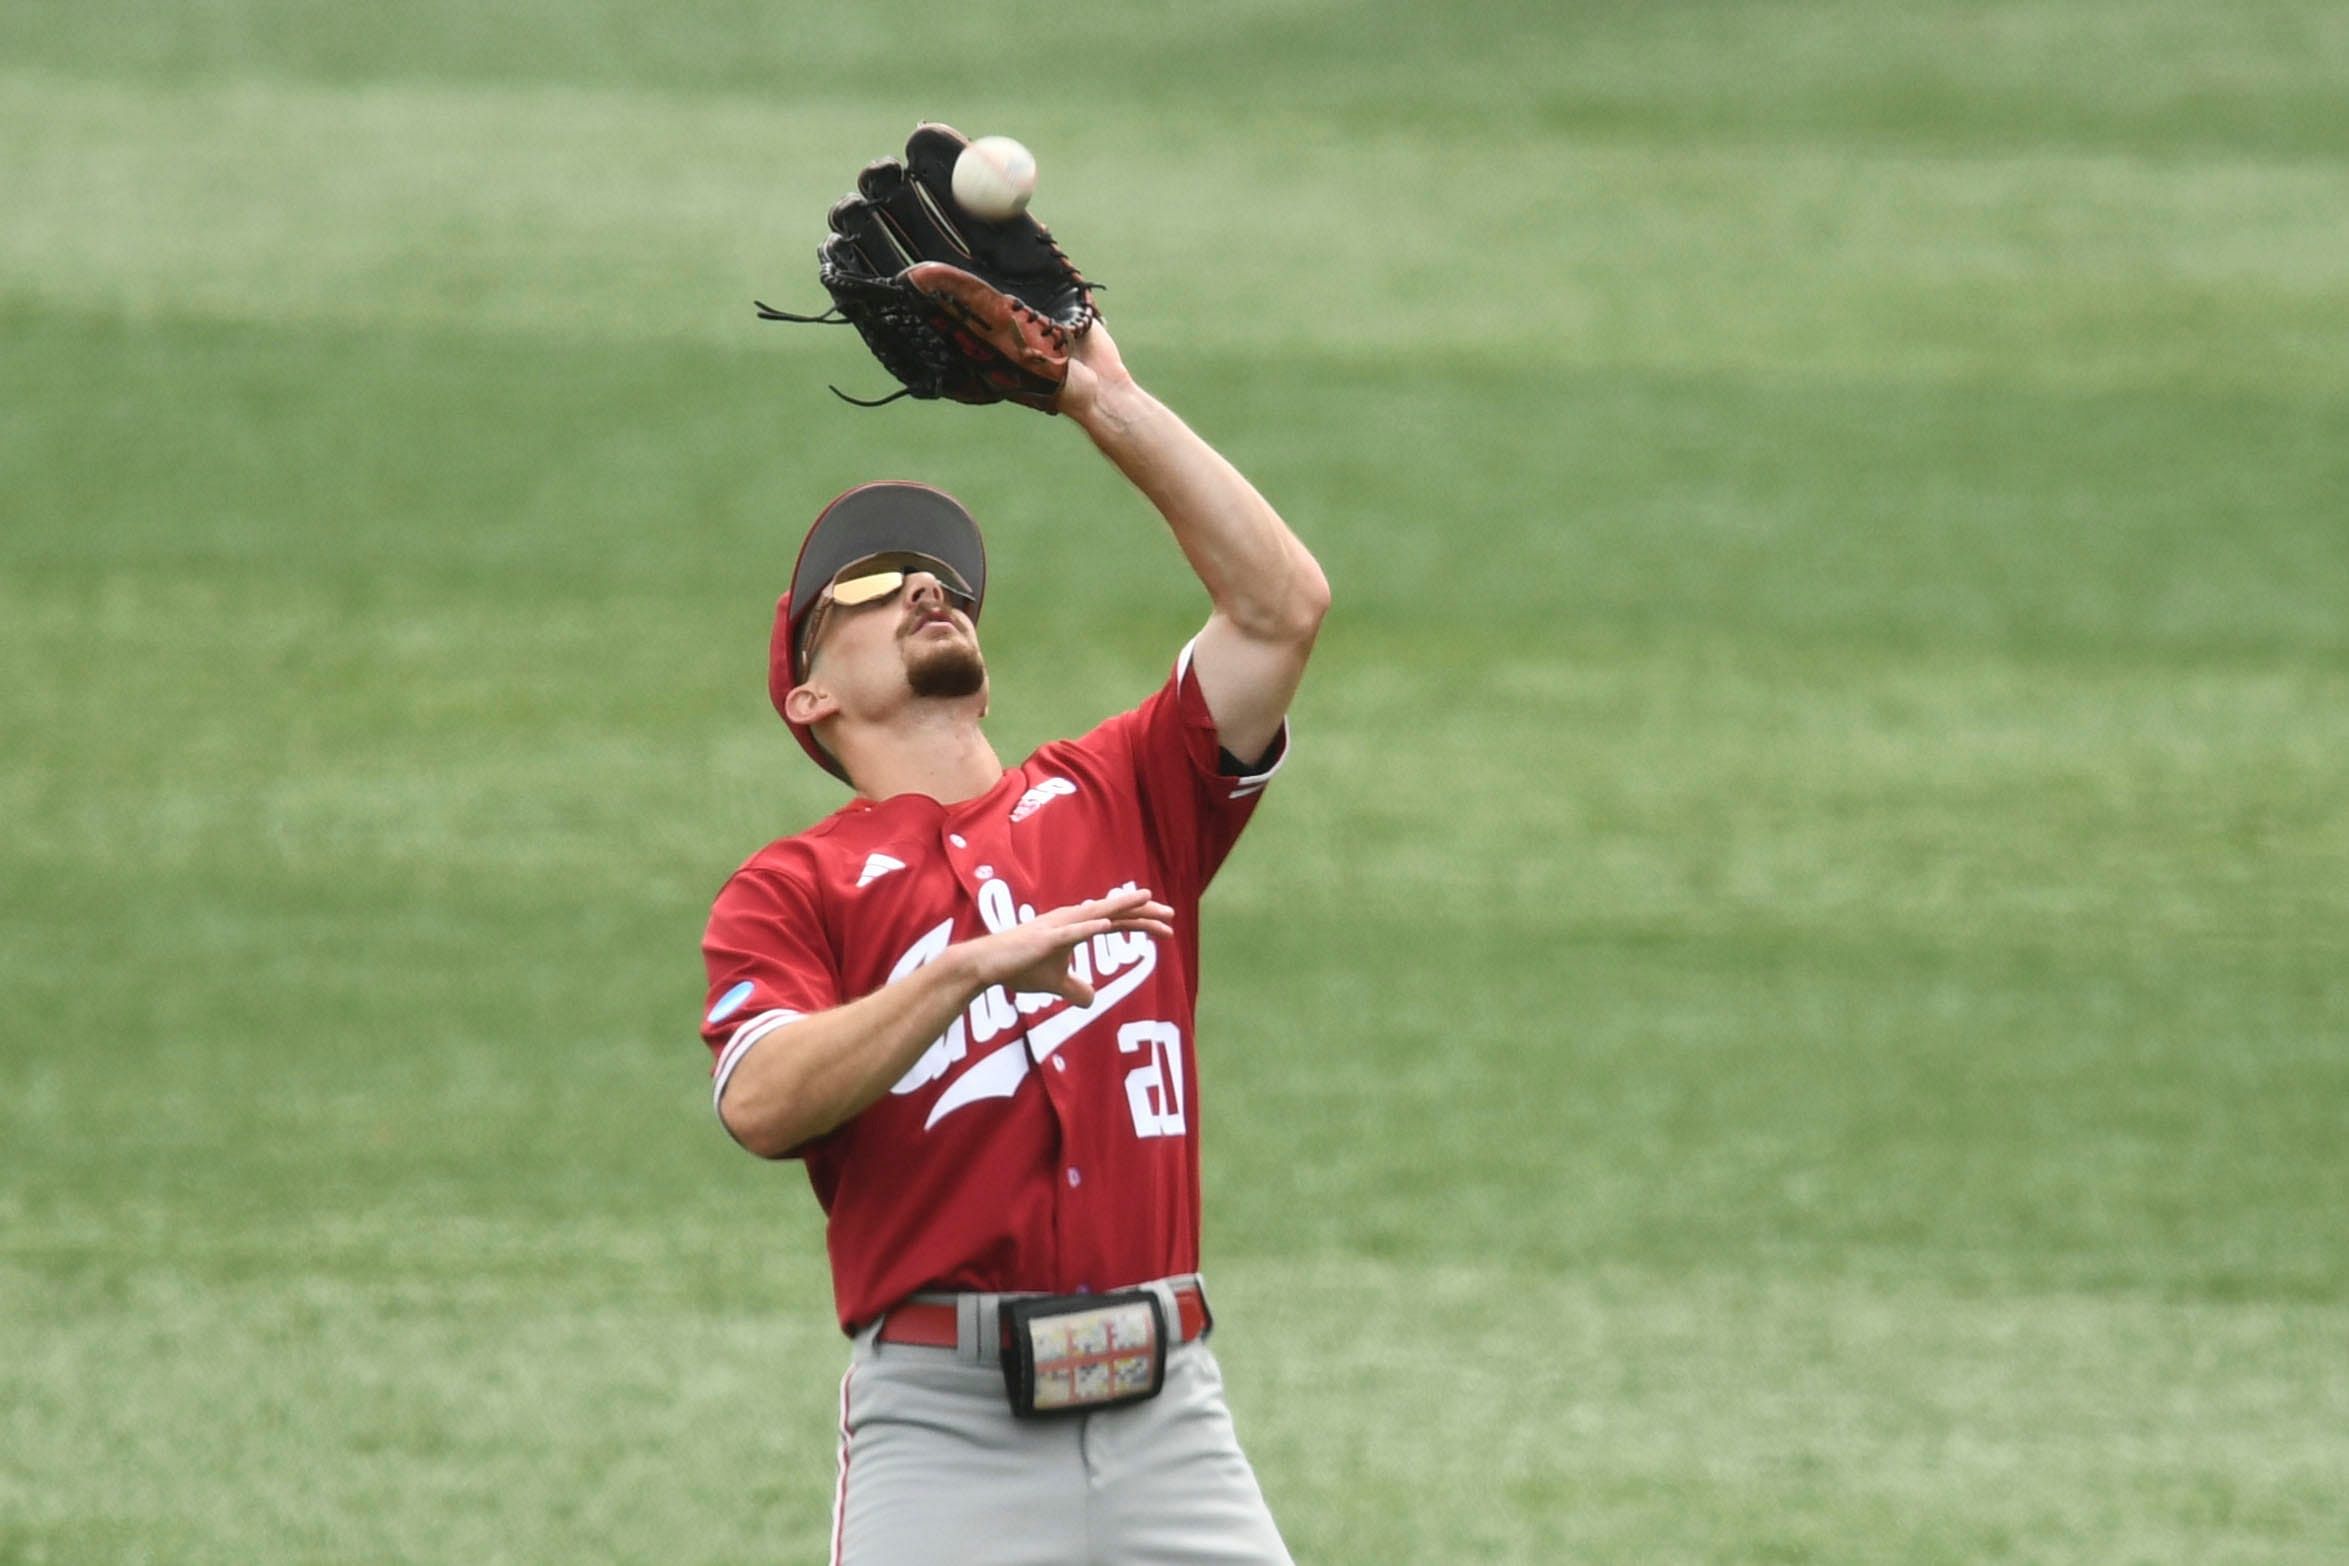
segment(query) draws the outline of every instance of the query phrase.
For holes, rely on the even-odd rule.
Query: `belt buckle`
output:
[[[1136,1290],[1110,1294],[1008,1299],[1001,1304],[1002,1364],[1011,1411],[1020,1418],[1037,1418],[1117,1407],[1153,1398],[1163,1388],[1168,1342],[1165,1308],[1155,1291]]]

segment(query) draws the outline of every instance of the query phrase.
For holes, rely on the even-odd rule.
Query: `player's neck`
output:
[[[845,757],[861,795],[878,801],[904,794],[923,795],[949,806],[981,796],[999,783],[1005,769],[980,727],[977,713],[918,702],[900,714],[897,721],[848,740]]]

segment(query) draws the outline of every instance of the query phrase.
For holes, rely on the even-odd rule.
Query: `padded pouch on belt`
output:
[[[1168,1329],[1163,1306],[1156,1293],[1146,1291],[1004,1300],[999,1312],[1003,1330],[1002,1361],[1011,1411],[1022,1419],[1085,1412],[1142,1401],[1157,1395],[1164,1383]]]

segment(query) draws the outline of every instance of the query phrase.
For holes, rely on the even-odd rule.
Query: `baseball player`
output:
[[[983,732],[990,686],[977,628],[989,588],[981,532],[961,504],[921,483],[871,482],[840,495],[814,521],[776,615],[769,665],[771,699],[808,755],[855,791],[843,809],[751,856],[718,893],[704,939],[716,1111],[727,1132],[756,1155],[801,1160],[825,1214],[838,1320],[853,1342],[841,1392],[835,1566],[1200,1566],[1290,1559],[1234,1433],[1209,1337],[1215,1316],[1199,1271],[1198,902],[1287,753],[1286,715],[1330,598],[1317,562],[1245,477],[1135,382],[1097,318],[1055,337],[1051,318],[992,308],[984,279],[949,283],[982,322],[969,336],[1019,361],[1003,395],[1070,417],[1157,508],[1211,599],[1213,612],[1148,699],[1007,769]],[[852,238],[867,213],[834,209],[833,228]]]

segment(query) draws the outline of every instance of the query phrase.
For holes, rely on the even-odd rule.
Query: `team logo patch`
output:
[[[746,980],[737,983],[721,995],[707,1016],[707,1023],[714,1025],[720,1023],[741,1009],[754,993],[756,987],[754,981]]]

